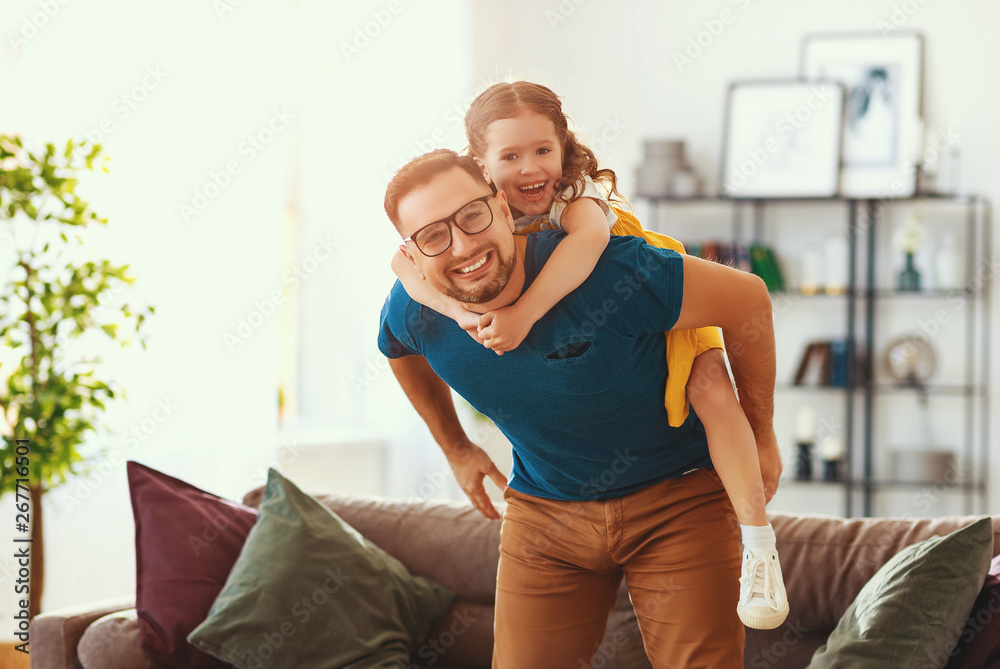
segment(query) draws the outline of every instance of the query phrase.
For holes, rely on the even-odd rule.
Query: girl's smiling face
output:
[[[497,189],[504,191],[511,208],[516,210],[515,214],[536,215],[548,210],[555,196],[555,184],[562,176],[562,166],[563,150],[556,134],[555,124],[548,118],[535,112],[525,111],[515,117],[497,120],[491,124],[487,132],[487,150],[481,159],[477,158],[487,179],[493,182]]]

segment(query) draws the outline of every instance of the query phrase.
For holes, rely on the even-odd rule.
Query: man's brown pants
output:
[[[654,669],[741,669],[745,632],[736,612],[740,563],[738,523],[725,491],[714,470],[699,469],[678,478],[668,479],[622,497],[599,501],[574,502],[541,498],[506,488],[504,495],[507,505],[502,526],[497,590],[493,669],[589,669],[604,633],[622,576],[626,579],[647,654]]]

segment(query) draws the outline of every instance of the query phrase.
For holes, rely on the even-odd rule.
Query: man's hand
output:
[[[478,336],[483,345],[501,355],[505,352],[514,349],[524,341],[534,322],[525,316],[516,304],[488,312],[480,317]]]
[[[484,477],[488,476],[501,491],[506,488],[507,482],[505,477],[482,448],[470,442],[465,446],[452,450],[446,456],[456,480],[475,508],[487,518],[493,520],[499,520],[500,516],[486,492],[484,485]]]
[[[765,497],[765,504],[770,502],[777,490],[783,467],[775,433],[772,429],[770,432],[756,437],[757,446]]]

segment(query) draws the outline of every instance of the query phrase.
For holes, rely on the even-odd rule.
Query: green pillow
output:
[[[808,669],[848,668],[852,669],[889,668],[912,669],[916,667],[939,668],[945,665],[960,636],[972,606],[981,588],[992,556],[993,530],[991,518],[987,517],[944,537],[935,537],[906,547],[890,559],[861,590],[830,636],[826,645],[816,650]]]
[[[199,649],[241,668],[284,667],[299,669],[348,667],[355,669],[408,666],[411,651],[424,641],[433,620],[447,612],[455,593],[425,578],[411,575],[399,561],[378,548],[327,508],[271,468],[258,517],[227,580],[205,619],[187,638]]]

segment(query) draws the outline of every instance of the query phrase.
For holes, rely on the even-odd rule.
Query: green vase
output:
[[[921,276],[914,263],[914,254],[911,252],[907,252],[905,266],[899,273],[897,279],[897,290],[902,291],[919,291],[921,287]]]

